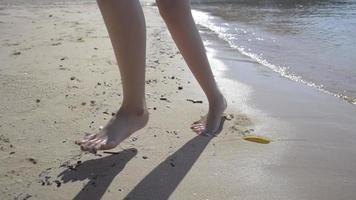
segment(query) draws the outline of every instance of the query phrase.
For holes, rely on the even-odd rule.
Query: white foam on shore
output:
[[[258,55],[243,47],[239,46],[236,42],[235,36],[229,33],[229,23],[215,23],[214,20],[216,21],[217,17],[209,15],[208,13],[196,10],[191,10],[196,23],[197,24],[207,28],[217,34],[219,38],[220,38],[227,42],[229,46],[238,51],[242,54],[250,58],[260,64],[279,74],[281,76],[293,81],[301,83],[333,96],[340,98],[352,104],[356,105],[356,100],[348,96],[331,92],[325,89],[323,85],[319,85],[309,81],[304,80],[302,77],[289,72],[287,67],[275,65],[271,63],[265,59],[260,55]],[[234,31],[240,31],[247,34],[247,31],[242,29],[238,29]],[[263,38],[256,37],[256,40],[263,40]]]

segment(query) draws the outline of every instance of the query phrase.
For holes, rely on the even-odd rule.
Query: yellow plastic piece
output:
[[[249,135],[241,137],[245,140],[258,143],[267,144],[271,142],[272,141],[268,138],[263,136],[260,136]]]

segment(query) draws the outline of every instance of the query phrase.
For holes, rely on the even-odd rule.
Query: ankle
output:
[[[138,106],[132,106],[122,105],[118,112],[119,112],[141,116],[147,113],[147,109],[146,105]]]
[[[212,96],[213,97],[208,98],[209,106],[214,106],[222,104],[226,104],[225,99],[222,93],[220,91],[218,92]]]

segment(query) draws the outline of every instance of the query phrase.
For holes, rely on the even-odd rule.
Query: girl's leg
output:
[[[83,150],[92,151],[108,149],[114,148],[122,141],[134,132],[144,127],[148,120],[148,114],[145,101],[145,65],[146,43],[146,35],[144,15],[140,4],[138,0],[97,0],[101,12],[108,31],[119,67],[123,86],[123,102],[121,107],[117,113],[99,133],[95,134],[87,135],[82,141],[78,142]]]
[[[217,86],[209,64],[203,44],[191,13],[190,4],[190,0],[156,0],[161,15],[166,23],[169,30],[176,44],[190,69],[208,98],[209,104],[209,112],[204,118],[192,124],[192,129],[198,133],[207,133],[214,134],[217,132],[221,122],[222,115],[227,106],[224,98]]]

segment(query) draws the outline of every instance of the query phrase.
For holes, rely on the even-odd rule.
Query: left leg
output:
[[[200,85],[207,97],[209,102],[209,112],[204,118],[192,124],[192,129],[199,134],[202,133],[206,133],[215,134],[220,126],[222,115],[227,106],[225,99],[217,86],[206,55],[205,49],[191,13],[190,2],[189,0],[156,0],[160,13],[166,24],[175,42],[191,71]]]

